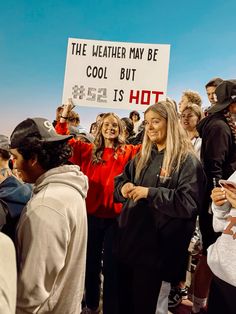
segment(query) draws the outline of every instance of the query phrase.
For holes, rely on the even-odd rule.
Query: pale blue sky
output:
[[[171,44],[168,89],[168,95],[179,101],[183,90],[190,89],[198,91],[202,96],[206,107],[207,103],[204,89],[204,85],[211,77],[236,78],[236,31],[235,22],[236,0],[195,1],[187,0],[182,1],[136,0],[123,1],[93,0],[43,0],[39,1],[31,0],[8,0],[0,3],[0,77],[1,113],[0,133],[9,134],[18,122],[28,117],[37,116],[43,116],[53,120],[55,109],[61,101],[63,86],[67,43],[68,37],[102,40],[148,43]],[[95,118],[97,113],[104,110],[78,108],[83,125],[88,126]]]

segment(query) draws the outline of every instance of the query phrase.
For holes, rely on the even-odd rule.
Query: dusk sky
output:
[[[8,135],[18,123],[28,117],[42,116],[54,120],[55,110],[62,100],[67,44],[69,37],[76,38],[138,43],[165,44],[171,44],[167,94],[178,102],[184,90],[191,89],[199,92],[203,98],[204,106],[208,106],[204,88],[205,83],[213,77],[219,76],[225,79],[236,78],[236,31],[235,22],[236,0],[195,1],[187,0],[182,1],[136,0],[123,1],[93,0],[45,0],[39,1],[9,0],[1,1],[0,22],[0,56],[1,72],[0,76],[1,114],[0,133]],[[97,108],[77,108],[76,111],[81,115],[81,124],[87,127],[95,120],[97,113],[105,111]],[[128,112],[114,110],[124,117]]]

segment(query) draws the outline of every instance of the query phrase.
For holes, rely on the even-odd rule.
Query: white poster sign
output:
[[[144,110],[147,106],[165,98],[167,89],[169,59],[170,51],[170,45],[132,43],[90,40],[69,38],[68,43],[66,64],[63,95],[62,103],[66,103],[71,97],[75,105],[91,107],[116,108],[134,110]]]

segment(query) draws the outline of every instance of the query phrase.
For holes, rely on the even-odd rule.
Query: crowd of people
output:
[[[174,312],[184,298],[192,298],[192,307],[188,313],[231,314],[236,313],[236,306],[232,298],[236,295],[235,259],[236,219],[236,81],[213,78],[205,86],[210,105],[204,112],[200,95],[194,91],[184,91],[178,106],[170,97],[146,108],[143,121],[138,111],[131,111],[129,117],[121,118],[111,112],[100,114],[87,131],[80,124],[80,118],[70,101],[56,109],[56,116],[53,122],[43,118],[28,118],[16,126],[9,139],[4,135],[0,135],[0,253],[0,313],[7,314],[45,313],[64,314],[167,314],[169,309]],[[200,247],[190,290],[186,278],[190,255],[190,244],[196,231],[199,235]]]

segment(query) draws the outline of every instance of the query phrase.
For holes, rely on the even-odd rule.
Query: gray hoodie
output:
[[[85,199],[87,194],[88,186],[88,181],[86,176],[80,171],[78,166],[72,165],[65,165],[48,171],[38,178],[35,184],[32,197],[22,212],[17,230],[18,283],[17,292],[17,314],[30,313],[79,314],[81,310],[80,306],[84,289],[85,266],[86,258],[87,226]]]

